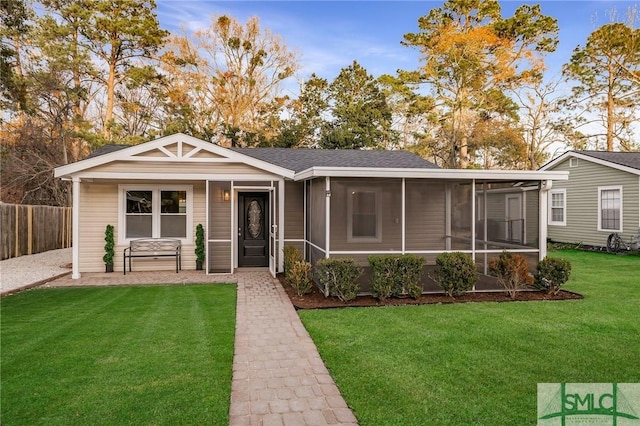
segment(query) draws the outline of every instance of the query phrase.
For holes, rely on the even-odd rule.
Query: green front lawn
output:
[[[165,286],[35,290],[4,298],[1,302],[1,423],[9,425],[67,424],[227,424],[232,370],[236,294],[234,285],[196,286]]]
[[[640,382],[640,320],[640,258],[636,256],[621,256],[573,251],[553,253],[572,262],[573,274],[567,288],[585,295],[584,300],[570,301],[487,303],[300,311],[300,315],[345,398],[362,425],[421,425],[452,424],[496,425],[535,424],[537,383],[578,382]]]

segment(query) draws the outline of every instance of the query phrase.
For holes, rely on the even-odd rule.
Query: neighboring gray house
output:
[[[630,237],[638,234],[640,226],[640,152],[569,151],[551,161],[542,167],[541,171],[570,171],[569,181],[554,181],[552,189],[548,193],[548,238],[555,242],[580,243],[587,245],[605,247],[609,235],[614,232],[620,233],[625,241],[629,241]]]

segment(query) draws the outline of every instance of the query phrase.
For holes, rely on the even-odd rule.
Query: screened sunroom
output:
[[[500,290],[495,279],[489,276],[488,265],[490,259],[505,250],[525,256],[532,270],[546,254],[546,225],[547,209],[547,192],[552,182],[541,178],[530,172],[510,172],[450,170],[431,170],[415,173],[416,177],[366,176],[321,176],[305,180],[305,256],[313,264],[325,257],[347,257],[355,259],[366,270],[360,281],[362,293],[370,292],[367,256],[379,254],[414,254],[424,257],[427,265],[423,274],[423,288],[425,292],[437,292],[441,289],[428,277],[437,255],[443,252],[460,251],[469,254],[474,260],[482,277],[473,290],[480,291]]]

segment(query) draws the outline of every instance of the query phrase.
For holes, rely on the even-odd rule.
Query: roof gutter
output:
[[[406,178],[429,179],[444,179],[448,180],[461,179],[471,179],[492,181],[505,180],[541,180],[545,181],[558,180],[568,180],[569,172],[563,171],[528,171],[506,170],[481,170],[459,169],[435,169],[413,168],[377,168],[355,167],[312,167],[295,174],[294,179],[296,181],[319,177],[368,177]]]

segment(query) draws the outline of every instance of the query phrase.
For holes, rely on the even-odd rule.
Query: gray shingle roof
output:
[[[261,160],[274,165],[298,172],[314,167],[359,167],[382,168],[411,168],[434,169],[440,168],[415,154],[405,151],[361,150],[339,150],[272,148],[230,148],[231,150],[253,158]],[[103,146],[86,157],[88,159],[115,152],[133,145],[108,144]]]
[[[131,146],[133,145],[117,144],[108,144],[101,147],[95,151],[89,154],[85,159],[94,158],[103,155],[111,153]]]
[[[358,167],[381,168],[412,168],[435,169],[439,167],[415,154],[405,151],[361,150],[334,150],[312,149],[264,148],[230,148],[234,151],[293,171],[298,172],[314,167]]]
[[[574,151],[574,152],[609,162],[620,165],[640,170],[640,152],[619,152],[597,151]]]

